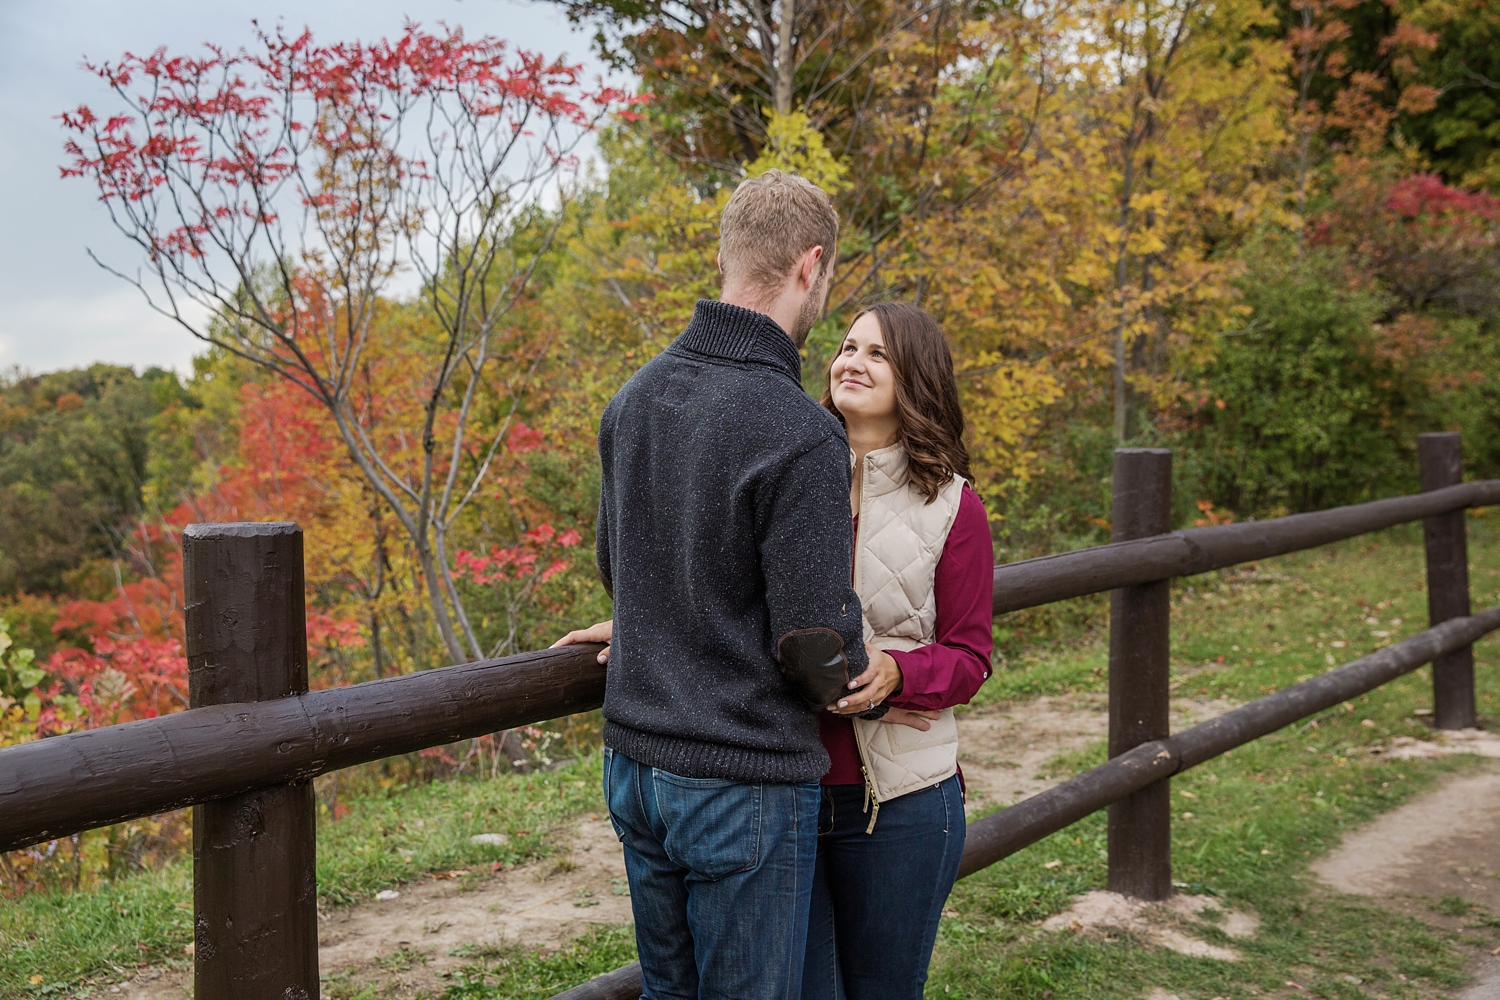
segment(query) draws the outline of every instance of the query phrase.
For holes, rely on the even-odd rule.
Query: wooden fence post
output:
[[[315,862],[315,809],[310,781],[254,791],[195,807],[193,821],[195,959],[195,1000],[315,1000],[319,996]],[[302,531],[291,523],[191,524],[182,534],[187,648],[191,707],[278,699],[308,691]]]
[[[1114,758],[1141,744],[1170,736],[1169,703],[1170,580],[1111,591],[1109,663],[1109,757]],[[1161,900],[1171,895],[1171,804],[1169,779],[1163,779],[1111,805],[1108,811],[1108,889],[1145,900]],[[1171,484],[1171,452],[1167,449],[1116,449],[1113,469],[1112,540],[1117,542],[1166,533],[1170,530]]]
[[[1431,626],[1471,613],[1464,509],[1424,519],[1429,617]],[[1470,728],[1477,725],[1472,647],[1466,647],[1438,658],[1433,664],[1434,725],[1440,729]],[[1421,491],[1426,492],[1463,482],[1461,435],[1456,432],[1420,434],[1418,440]]]

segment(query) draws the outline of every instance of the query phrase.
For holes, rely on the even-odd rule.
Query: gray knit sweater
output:
[[[606,406],[599,433],[602,483],[596,548],[599,568],[614,597],[614,633],[604,707],[606,745],[638,762],[689,777],[778,782],[817,781],[829,767],[815,712],[799,700],[777,669],[774,640],[792,629],[823,626],[843,634],[853,673],[865,669],[860,603],[851,586],[850,462],[847,440],[839,423],[802,390],[799,354],[784,330],[764,314],[717,302],[699,301],[689,326],[673,345],[637,372]]]

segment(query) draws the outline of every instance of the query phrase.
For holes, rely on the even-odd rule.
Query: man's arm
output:
[[[612,426],[610,409],[608,406],[601,418],[598,441],[601,474],[599,505],[596,526],[596,561],[604,588],[613,600],[613,576],[610,552],[610,518],[613,491],[611,485]]]
[[[863,672],[869,660],[864,646],[861,604],[851,585],[853,534],[849,503],[850,476],[847,446],[838,438],[830,438],[787,463],[767,486],[760,501],[759,548],[773,643],[790,630],[821,627],[833,630],[843,638],[845,655],[854,675]]]
[[[602,582],[609,596],[613,599],[611,563],[609,546],[610,530],[608,475],[602,475],[599,508],[596,526],[596,560]],[[609,656],[613,623],[612,619],[584,629],[571,631],[552,644],[552,648],[581,643],[603,643],[604,647],[597,655],[597,663],[606,664]],[[601,438],[601,467],[604,462],[604,451]]]
[[[613,600],[612,573],[609,546],[610,533],[609,526],[609,506],[607,488],[601,483],[600,503],[596,525],[596,561],[604,588]]]

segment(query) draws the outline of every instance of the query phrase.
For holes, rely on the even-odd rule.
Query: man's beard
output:
[[[789,333],[794,344],[799,350],[803,347],[812,328],[821,317],[825,309],[827,297],[828,268],[821,274],[818,284],[810,293],[804,302],[794,324],[794,328]]]

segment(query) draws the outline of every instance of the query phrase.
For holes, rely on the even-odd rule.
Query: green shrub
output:
[[[1205,373],[1201,426],[1188,434],[1203,491],[1215,504],[1247,515],[1318,509],[1409,489],[1416,485],[1409,414],[1417,387],[1382,348],[1379,322],[1388,302],[1374,289],[1353,287],[1337,256],[1313,252],[1299,261],[1287,246],[1273,246],[1254,254],[1242,288],[1253,315],[1242,332],[1223,336],[1219,355]]]

